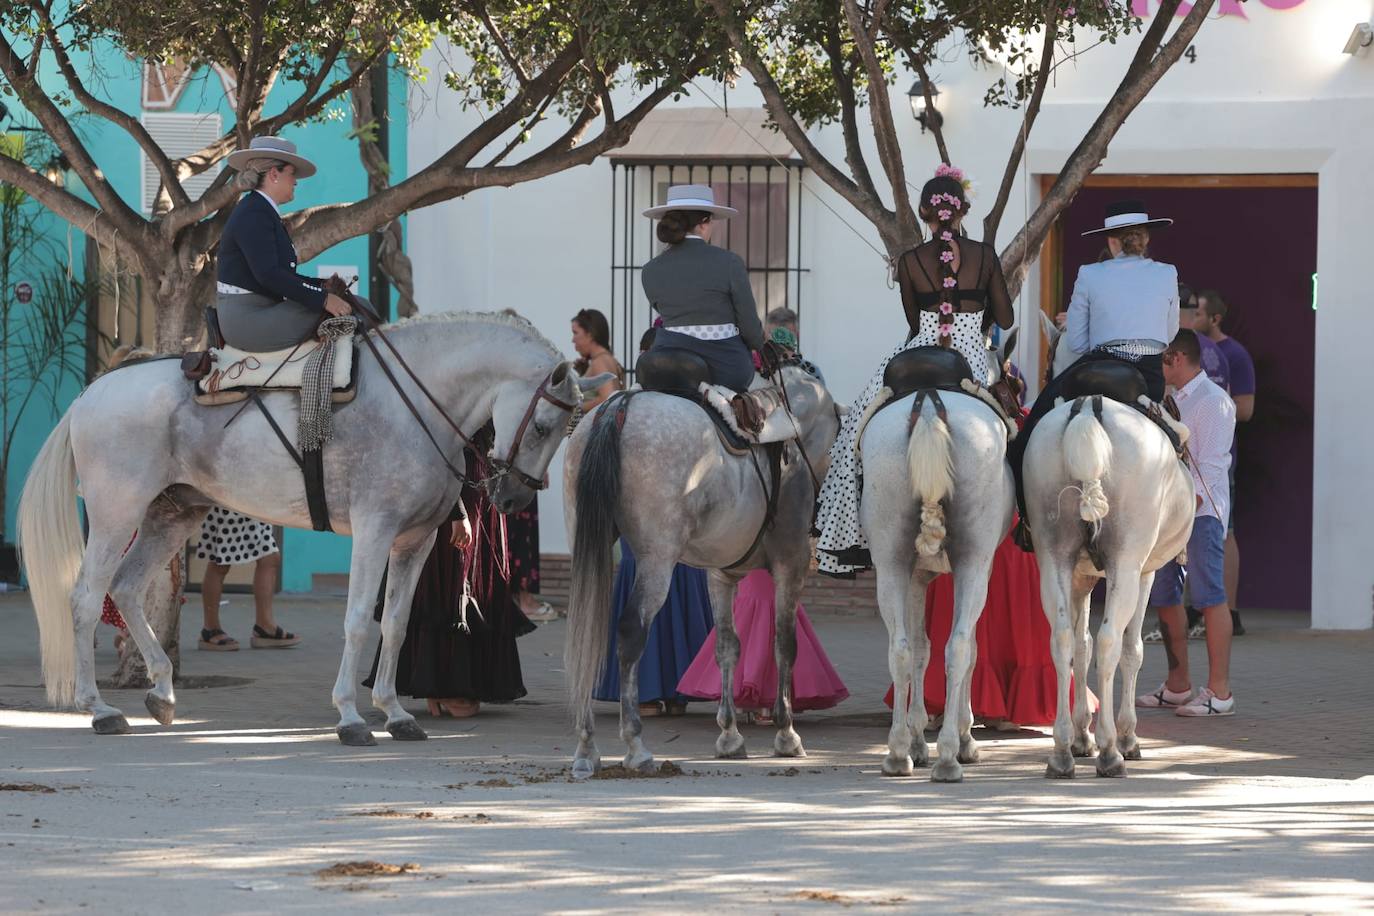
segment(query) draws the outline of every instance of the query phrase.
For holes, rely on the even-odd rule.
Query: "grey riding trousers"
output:
[[[227,344],[242,350],[254,352],[268,352],[290,348],[313,336],[324,312],[292,300],[278,300],[262,293],[218,293],[216,305],[220,328]]]

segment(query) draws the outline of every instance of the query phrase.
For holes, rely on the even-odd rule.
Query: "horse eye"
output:
[[[540,423],[534,423],[534,431],[537,436],[542,438],[547,435],[548,431],[547,427]]]

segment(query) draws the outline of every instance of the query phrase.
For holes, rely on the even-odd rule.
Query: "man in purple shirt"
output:
[[[1256,383],[1253,361],[1247,351],[1238,341],[1222,332],[1221,327],[1228,310],[1227,304],[1217,290],[1202,290],[1197,297],[1199,306],[1193,327],[1199,334],[1215,343],[1226,357],[1230,371],[1230,393],[1236,405],[1236,423],[1248,422],[1254,414]],[[1232,608],[1233,626],[1236,635],[1244,634],[1244,629],[1235,610],[1239,575],[1239,553],[1234,531],[1234,512],[1232,512],[1225,545],[1225,577],[1229,603]],[[1230,476],[1232,503],[1234,507],[1236,448],[1233,442]]]
[[[1202,369],[1213,383],[1229,393],[1231,388],[1229,363],[1226,356],[1219,345],[1203,334],[1198,333],[1202,356]],[[1180,328],[1194,328],[1197,322],[1198,298],[1187,285],[1179,283]]]

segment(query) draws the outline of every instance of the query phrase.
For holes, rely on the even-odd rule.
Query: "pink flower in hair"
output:
[[[942,209],[937,212],[937,216],[940,221],[947,221],[951,219],[953,215],[951,211],[947,209]]]
[[[953,233],[948,230],[944,230],[941,234],[941,239],[946,242],[949,242],[953,240]]]
[[[952,251],[943,251],[940,255],[940,261],[947,263],[952,262],[954,258],[954,255]]]
[[[943,286],[947,289],[951,289],[956,287],[957,283],[956,279],[952,277],[946,277],[943,281]]]
[[[935,194],[931,196],[929,201],[931,206],[938,206],[941,200],[942,195],[938,194]]]
[[[942,302],[939,307],[939,312],[946,317],[952,315],[953,309],[952,304],[948,302]]]
[[[935,177],[950,177],[957,181],[963,182],[964,174],[962,170],[947,163],[941,163],[935,171]]]

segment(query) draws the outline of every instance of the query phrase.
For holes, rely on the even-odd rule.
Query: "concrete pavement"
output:
[[[1233,669],[1240,714],[1201,722],[1158,713],[1141,716],[1144,753],[1127,780],[1098,780],[1085,760],[1073,782],[1041,778],[1050,743],[1043,728],[1004,735],[978,730],[984,757],[958,786],[878,776],[887,728],[885,632],[874,617],[815,617],[815,628],[851,691],[851,698],[830,712],[803,714],[798,727],[810,755],[803,760],[715,761],[713,707],[695,706],[686,718],[647,720],[649,747],[685,772],[665,779],[566,781],[571,745],[561,680],[562,621],[521,640],[529,698],[464,721],[421,719],[432,740],[401,745],[378,730],[379,747],[356,749],[337,744],[329,697],[341,646],[341,600],[283,599],[277,616],[306,640],[296,651],[185,652],[182,673],[229,686],[179,690],[179,722],[165,729],[144,716],[140,692],[106,692],[136,726],[132,737],[97,738],[83,716],[48,712],[38,680],[34,623],[23,594],[0,596],[0,904],[4,912],[213,913],[384,908],[392,912],[655,910],[678,912],[732,907],[761,912],[855,908],[963,910],[1029,909],[1346,911],[1374,907],[1374,730],[1371,726],[1373,633],[1310,633],[1295,616],[1246,614],[1250,634],[1236,641]],[[418,867],[395,876],[320,876],[320,869],[359,860]],[[601,751],[609,764],[623,753],[610,706],[598,720]],[[251,617],[245,596],[232,596],[225,627],[245,644]],[[1163,650],[1148,646],[1142,684],[1153,685],[1163,675]],[[771,729],[748,726],[749,748],[760,756],[771,748]],[[102,626],[99,668],[113,670],[112,630]],[[183,620],[183,645],[193,647],[198,611]],[[1206,665],[1198,642],[1193,664]]]

